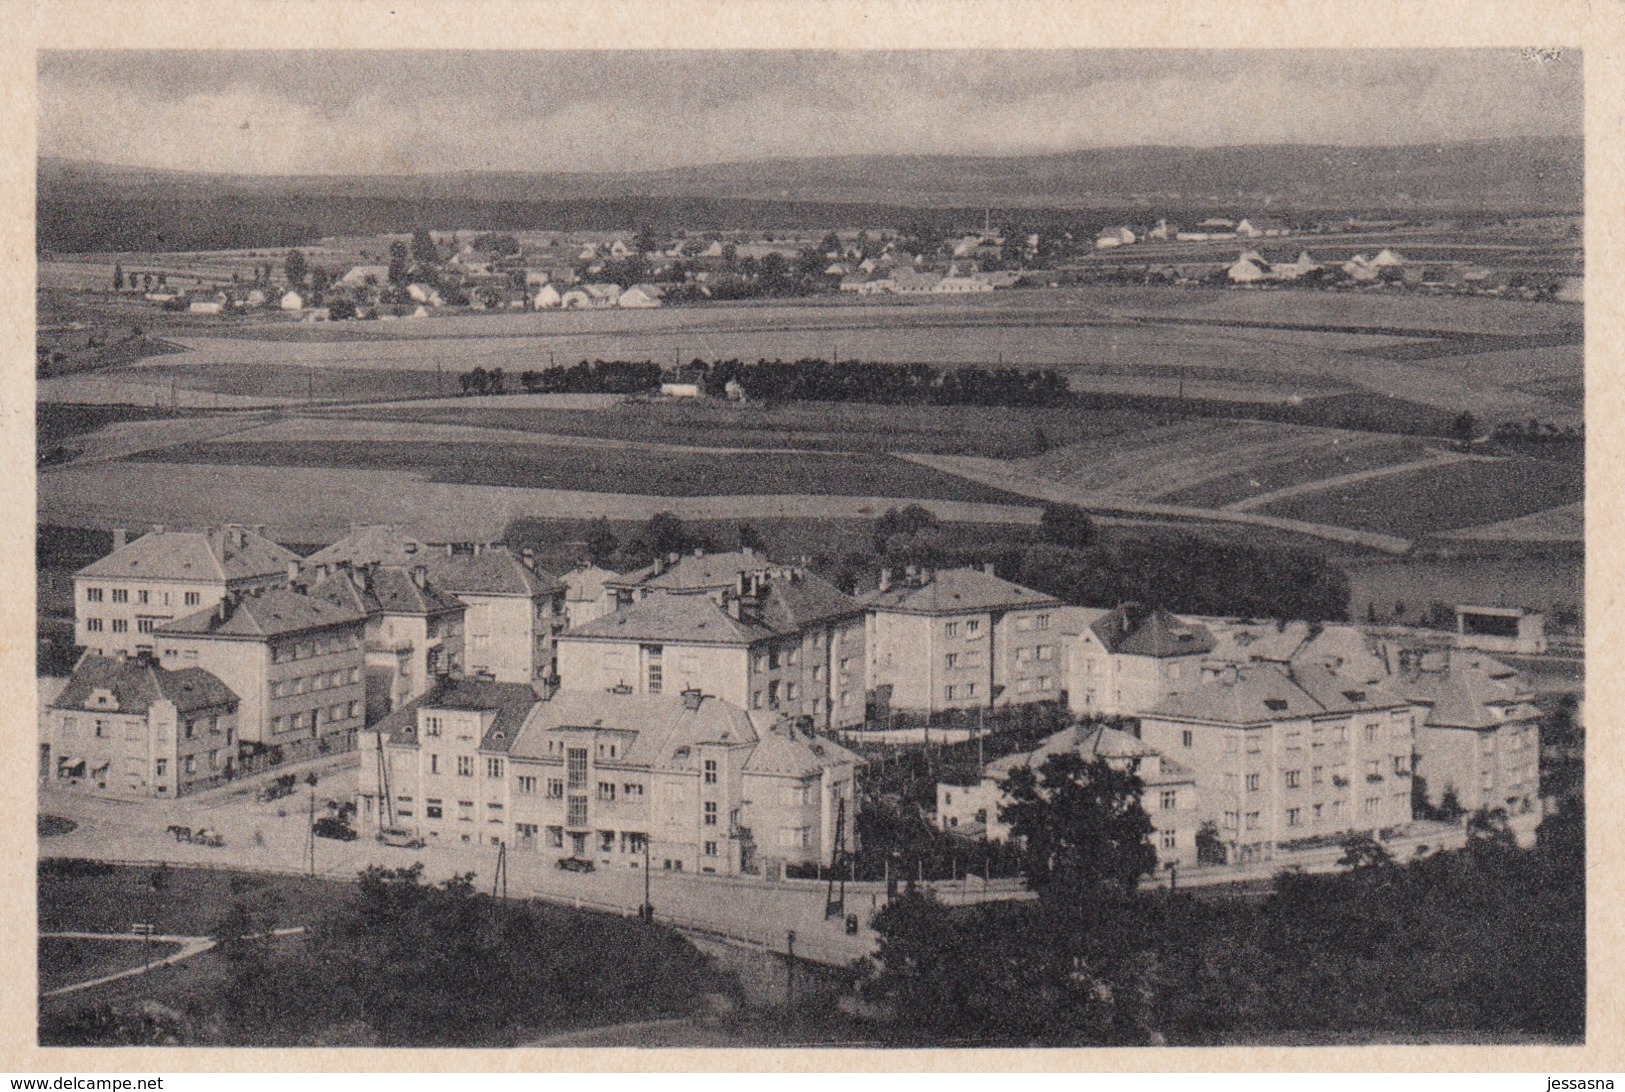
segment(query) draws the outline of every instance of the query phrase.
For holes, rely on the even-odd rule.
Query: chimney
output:
[[[698,689],[693,688],[682,691],[682,698],[685,710],[698,711],[703,701],[703,692]]]
[[[118,664],[122,666],[127,662],[128,656],[127,651],[121,648],[115,651],[115,659]]]
[[[163,534],[167,532],[167,526],[164,524],[158,523],[160,524],[153,524],[152,533],[157,534]]]
[[[252,525],[252,530],[254,534],[262,538],[266,537],[267,526],[263,524]]]
[[[912,565],[905,566],[905,578],[911,583],[918,581],[920,573],[919,567]]]
[[[724,593],[724,606],[730,616],[736,620],[741,619],[741,609],[742,599],[740,595]]]
[[[414,583],[419,589],[425,588],[427,576],[427,567],[423,565],[417,565],[412,567],[411,572],[411,576]]]
[[[695,547],[693,551],[693,556],[697,558],[702,558],[705,552],[703,547]]]
[[[748,545],[743,545],[740,549],[741,553],[747,556],[754,556],[754,550],[752,546]]]
[[[993,562],[984,562],[981,566],[983,573],[990,576],[993,576],[995,567]]]
[[[524,547],[521,552],[521,560],[526,569],[534,570],[535,566],[535,552],[533,548],[529,547]]]
[[[298,559],[290,559],[287,564],[287,579],[290,584],[296,582],[301,574],[302,566],[302,562]]]
[[[892,583],[892,570],[888,567],[883,566],[880,571],[879,584],[879,591],[885,592],[890,590]]]
[[[669,563],[675,565],[681,560],[681,553],[674,551],[667,554],[667,559]]]
[[[127,529],[120,527],[113,529],[113,550],[116,551],[124,548],[128,540]]]

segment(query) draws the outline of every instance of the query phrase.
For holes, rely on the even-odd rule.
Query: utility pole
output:
[[[306,774],[305,780],[309,788],[309,820],[307,824],[307,854],[309,875],[314,878],[315,872],[314,789],[318,782],[316,772],[312,771]]]
[[[790,929],[787,933],[787,971],[786,1010],[794,1009],[794,992],[795,970],[796,965],[794,947],[797,932]]]
[[[650,835],[646,833],[643,838],[644,844],[644,898],[640,916],[647,922],[653,924],[653,911],[651,899],[650,843]]]

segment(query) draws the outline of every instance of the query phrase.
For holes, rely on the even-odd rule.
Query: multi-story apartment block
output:
[[[213,606],[231,593],[240,594],[284,584],[299,556],[263,536],[261,528],[228,525],[196,532],[171,531],[161,527],[128,543],[123,530],[114,530],[114,552],[79,571],[74,577],[75,643],[95,656],[149,652],[155,648],[154,631],[163,624]]]
[[[132,658],[85,655],[46,711],[47,768],[53,785],[102,795],[130,798],[173,798],[218,778],[231,777],[236,758],[238,696],[215,676],[195,667],[170,672],[146,654]]]
[[[1185,867],[1197,864],[1196,836],[1201,820],[1194,771],[1173,760],[1143,740],[1105,725],[1073,725],[1049,737],[1033,752],[1007,756],[987,764],[977,785],[938,784],[937,790],[937,823],[941,829],[971,837],[984,836],[991,841],[1007,841],[1012,831],[1000,816],[1000,807],[1009,801],[1000,788],[1017,766],[1026,766],[1038,771],[1053,754],[1076,751],[1086,762],[1102,759],[1115,768],[1133,771],[1144,784],[1140,802],[1152,822],[1151,840],[1159,865]]]
[[[1540,714],[1519,672],[1483,653],[1463,650],[1441,650],[1409,657],[1392,681],[1393,688],[1414,706],[1416,719],[1416,775],[1423,779],[1428,804],[1438,807],[1449,794],[1466,811],[1503,808],[1514,815],[1536,805],[1540,798]]]
[[[828,860],[842,823],[850,845],[857,757],[776,717],[758,717],[733,704],[697,693],[625,694],[560,690],[544,700],[528,687],[467,679],[449,681],[365,734],[358,808],[364,821],[377,819],[380,799],[388,797],[386,821],[434,842],[506,843],[518,852],[591,861],[597,866],[700,872],[782,874],[783,868]]]
[[[401,828],[437,842],[495,845],[510,840],[508,753],[540,699],[532,685],[463,678],[442,680],[428,693],[391,714],[361,734],[357,808],[362,829]]]
[[[999,578],[986,569],[958,569],[935,572],[909,569],[901,583],[884,576],[881,588],[864,600],[867,611],[868,680],[878,718],[897,714],[927,716],[943,712],[1058,700],[1062,694],[1062,637],[1059,624],[1059,600]]]
[[[306,559],[306,566],[315,569],[347,563],[354,569],[374,565],[410,570],[425,565],[429,582],[439,591],[462,602],[466,608],[463,621],[463,667],[468,674],[490,676],[498,681],[525,684],[554,676],[554,638],[566,625],[564,585],[547,572],[536,569],[529,552],[515,556],[504,545],[473,543],[432,548],[391,525],[354,526],[348,535]]]
[[[427,562],[429,579],[440,590],[465,603],[463,656],[466,671],[472,675],[485,674],[500,682],[526,684],[556,678],[555,638],[566,627],[565,586],[551,575],[530,565],[528,558],[513,555],[501,546],[481,547],[477,553],[431,553]]]
[[[568,626],[583,625],[613,611],[618,605],[615,591],[607,583],[619,579],[619,574],[600,567],[588,565],[579,567],[564,574],[560,579],[566,588],[565,609]]]
[[[1325,665],[1212,665],[1197,685],[1174,694],[1139,716],[1143,740],[1194,772],[1202,820],[1213,822],[1232,862],[1271,859],[1278,846],[1306,839],[1398,827],[1412,820],[1411,793],[1413,722],[1407,700],[1378,685],[1347,680]]]
[[[671,694],[694,688],[750,710],[810,718],[810,724],[821,729],[856,726],[864,721],[864,625],[861,605],[815,575],[796,568],[775,568],[748,574],[736,571],[733,584],[723,590],[653,591],[635,603],[568,631],[559,639],[559,673],[562,686],[574,690],[621,690],[641,694]]]
[[[427,692],[438,677],[462,672],[464,603],[434,587],[423,564],[407,567],[377,564],[354,567],[344,563],[318,566],[310,574],[309,594],[366,617],[364,644],[368,698],[388,712]]]
[[[154,632],[160,662],[168,669],[199,667],[217,676],[239,696],[239,737],[243,754],[276,747],[290,760],[351,748],[364,719],[364,616],[328,601],[280,588],[240,596],[229,595],[214,607],[168,623]]]
[[[1069,639],[1064,682],[1071,710],[1081,715],[1132,715],[1153,706],[1175,691],[1186,689],[1199,680],[1202,663],[1215,647],[1213,636],[1203,625],[1182,621],[1165,611],[1148,609],[1136,604],[1125,604],[1078,628],[1076,636]]]

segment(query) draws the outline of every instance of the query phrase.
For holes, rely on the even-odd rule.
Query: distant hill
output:
[[[1209,148],[1129,147],[1033,156],[865,156],[767,160],[629,173],[459,173],[410,176],[242,176],[180,172],[46,159],[38,167],[39,245],[60,251],[295,245],[325,235],[431,226],[598,228],[625,228],[644,221],[696,228],[844,224],[959,209],[1210,211],[1311,210],[1384,211],[1434,209],[1473,212],[1580,211],[1583,201],[1583,145],[1579,140],[1555,139],[1370,148],[1286,145]]]

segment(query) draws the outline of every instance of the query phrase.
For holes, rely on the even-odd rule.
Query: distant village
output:
[[[756,549],[671,554],[626,574],[587,564],[556,574],[500,544],[423,542],[397,526],[362,526],[305,558],[271,540],[259,526],[115,532],[113,551],[74,575],[75,642],[82,651],[70,677],[41,678],[39,778],[54,791],[169,802],[333,756],[356,756],[357,788],[342,810],[370,838],[552,855],[564,868],[640,867],[774,878],[829,864],[852,839],[867,742],[974,738],[1022,711],[1048,710],[1063,727],[1032,752],[998,757],[970,778],[939,785],[934,821],[942,832],[976,842],[1006,839],[999,806],[1010,770],[1068,750],[1136,772],[1161,867],[1225,867],[1279,859],[1362,832],[1388,839],[1427,819],[1446,829],[1466,813],[1495,811],[1519,823],[1541,815],[1541,715],[1527,680],[1498,656],[1545,652],[1543,618],[1522,610],[1458,607],[1455,631],[1180,616],[1126,602],[1110,610],[1069,605],[979,567],[886,569],[873,589],[849,596],[795,560],[772,560]]]
[[[1500,270],[1468,260],[1410,261],[1400,247],[1408,226],[1399,222],[1350,220],[1298,225],[1274,218],[1213,216],[1184,226],[1159,218],[1147,224],[1112,224],[1094,235],[1011,233],[990,226],[943,238],[923,238],[889,228],[824,232],[608,232],[430,232],[332,241],[283,253],[253,251],[167,256],[162,268],[114,267],[112,287],[163,308],[199,315],[270,313],[307,321],[420,318],[439,313],[653,308],[711,301],[820,296],[942,298],[1018,288],[1097,283],[1311,287],[1331,290],[1404,291],[1580,301],[1581,277]],[[1342,236],[1379,242],[1344,259],[1318,261],[1308,247],[1310,238],[1346,251]],[[1237,244],[1231,258],[1218,249],[1228,241]]]

